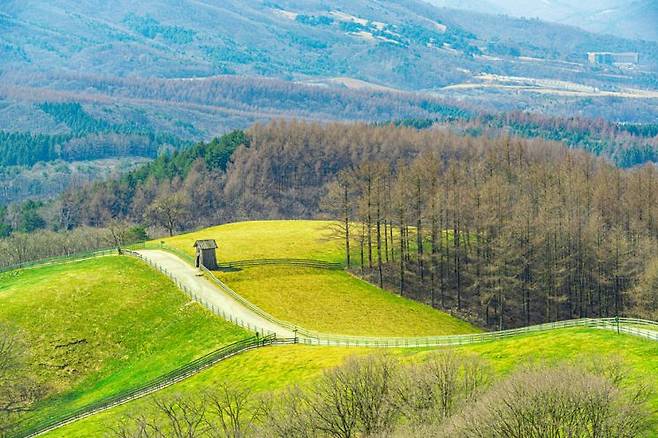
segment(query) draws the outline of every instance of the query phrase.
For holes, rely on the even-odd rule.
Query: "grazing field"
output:
[[[31,424],[50,415],[59,416],[98,400],[140,385],[221,346],[249,336],[246,332],[214,316],[198,305],[193,303],[164,276],[136,259],[126,257],[110,256],[83,261],[40,267],[0,274],[0,322],[20,332],[32,354],[29,372],[47,387],[47,396],[25,425]]]
[[[336,237],[332,230],[333,222],[323,221],[290,221],[266,221],[244,222],[227,224],[169,238],[162,240],[168,245],[176,248],[189,254],[194,255],[193,245],[196,240],[215,239],[219,247],[217,254],[220,263],[239,260],[273,258],[290,258],[311,259],[341,263],[345,262],[342,241]]]
[[[257,266],[234,272],[221,272],[216,274],[245,298],[279,319],[297,324],[301,327],[325,333],[371,336],[414,336],[458,334],[480,332],[477,328],[448,314],[419,303],[382,290],[343,271],[286,266]]]
[[[566,361],[576,361],[587,365],[608,357],[619,358],[625,366],[629,367],[630,378],[635,382],[643,382],[656,389],[656,376],[658,372],[658,359],[655,342],[603,330],[589,329],[566,329],[556,331],[461,348],[465,352],[479,355],[489,363],[496,374],[502,376],[522,366],[533,363],[546,363]],[[350,355],[367,354],[374,350],[341,348],[298,346],[271,347],[246,353],[228,360],[160,393],[159,397],[174,394],[192,395],[211,388],[220,382],[235,382],[259,392],[275,391],[290,385],[308,383],[321,374],[322,370],[339,365]],[[58,438],[100,436],[119,421],[122,416],[150,409],[150,397],[142,399],[83,420],[48,434],[45,436]],[[407,361],[420,361],[433,350],[390,350],[391,354],[399,355]],[[654,392],[651,397],[651,407],[658,410],[658,393]]]

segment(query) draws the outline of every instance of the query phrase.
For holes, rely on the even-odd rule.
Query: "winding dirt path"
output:
[[[163,269],[176,280],[179,285],[192,292],[195,296],[196,300],[213,311],[219,310],[229,316],[231,320],[240,320],[242,324],[256,328],[262,334],[275,334],[279,338],[292,338],[296,335],[290,330],[265,319],[222,291],[210,281],[201,274],[199,270],[193,267],[175,255],[165,251],[152,250],[135,251],[151,264]]]

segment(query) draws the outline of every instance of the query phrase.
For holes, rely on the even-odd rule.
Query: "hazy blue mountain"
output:
[[[658,64],[658,45],[633,43],[609,37],[599,37],[571,28],[521,20],[501,23],[499,18],[491,15],[473,15],[466,19],[453,11],[436,9],[421,1],[312,0],[252,1],[220,0],[153,0],[139,1],[117,0],[110,2],[95,0],[6,0],[0,4],[0,69],[28,68],[45,72],[62,71],[91,73],[114,76],[201,77],[223,74],[244,74],[293,79],[321,77],[350,77],[403,89],[433,89],[467,80],[481,72],[527,76],[529,67],[517,61],[519,56],[555,61],[584,62],[588,50],[640,50],[647,65]],[[546,64],[531,66],[539,75],[556,77],[561,67]],[[500,0],[474,1],[484,6]],[[479,56],[502,58],[496,62]]]
[[[515,17],[537,18],[547,21],[576,26],[593,32],[616,35],[620,37],[658,41],[658,0],[586,0],[580,1],[558,0],[426,0],[437,6],[470,10],[486,13],[503,14]]]
[[[658,44],[589,33],[572,26],[460,10],[437,8],[421,0],[142,0],[5,0],[0,2],[0,130],[66,134],[67,127],[39,109],[44,101],[79,101],[94,118],[133,133],[140,125],[194,140],[276,116],[359,118],[373,114],[375,120],[391,117],[427,115],[428,111],[420,102],[393,104],[396,90],[419,92],[466,102],[487,110],[526,110],[627,120],[651,120],[654,113],[651,90],[658,88]],[[587,65],[587,51],[640,51],[642,64],[632,69]],[[363,96],[343,96],[329,101],[319,90],[357,88],[388,94],[375,110],[354,106]],[[464,5],[490,12],[506,12],[505,6],[523,8],[523,2],[496,0],[465,0]],[[263,83],[262,78],[281,80],[286,83]],[[238,85],[226,78],[247,78]]]

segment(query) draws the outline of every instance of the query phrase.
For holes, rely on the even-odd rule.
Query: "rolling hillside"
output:
[[[144,383],[222,346],[250,336],[247,332],[217,318],[191,301],[161,274],[133,259],[114,257],[104,257],[90,260],[28,269],[0,274],[0,323],[17,331],[28,346],[31,355],[30,366],[22,372],[35,378],[45,390],[42,400],[23,422],[24,428],[52,416],[57,417],[81,407]]]
[[[218,277],[246,299],[277,318],[321,333],[376,336],[417,336],[474,333],[480,330],[443,312],[382,290],[343,271],[300,266],[283,265],[264,265],[246,266],[236,271],[216,272]],[[168,245],[192,256],[194,240],[215,239],[220,246],[218,254],[220,263],[264,259],[303,259],[342,263],[344,259],[339,241],[332,233],[333,223],[320,221],[267,221],[229,224],[163,240]]]
[[[249,335],[240,329],[203,310],[177,291],[165,277],[135,258],[107,257],[9,272],[0,275],[0,321],[19,328],[29,342],[35,359],[29,371],[48,387],[48,395],[24,423],[25,428],[46,418],[58,418],[73,410],[151,380],[215,348]],[[284,262],[276,266],[245,266],[238,271],[216,273],[246,298],[277,315],[312,328],[345,330],[358,335],[407,335],[475,333],[477,329],[457,319],[369,286],[341,271],[290,267],[285,262],[291,258],[318,259],[323,263],[340,261],[339,247],[330,236],[328,222],[296,221],[276,221],[229,224],[166,240],[179,254],[190,254],[191,242],[201,237],[218,239],[220,263],[276,258]],[[326,370],[343,363],[350,356],[370,353],[373,349],[298,346],[268,347],[231,358],[151,396],[133,401],[50,432],[46,436],[78,437],[99,435],[118,425],[126,415],[151,413],[153,399],[171,396],[194,396],[223,383],[243,385],[260,394],[282,390],[293,384],[309,385]],[[499,379],[529,362],[555,363],[573,361],[583,364],[601,363],[614,356],[629,370],[629,383],[652,383],[657,369],[654,341],[594,328],[572,328],[534,334],[521,333],[514,338],[458,347],[460,351],[478,356],[490,365]],[[391,353],[409,363],[423,362],[430,349],[390,349]],[[651,396],[649,404],[658,408],[658,398]]]
[[[504,376],[532,362],[556,363],[562,361],[578,361],[582,363],[590,363],[617,356],[625,366],[634,367],[630,378],[633,383],[655,381],[658,367],[654,343],[625,336],[593,330],[568,330],[559,332],[503,341],[478,346],[464,347],[460,351],[473,354],[490,363],[498,376]],[[167,390],[160,396],[172,395],[193,396],[206,388],[225,382],[246,385],[258,393],[278,392],[294,384],[308,385],[320,376],[323,370],[340,365],[350,356],[368,354],[371,350],[348,348],[290,346],[269,348],[249,353],[226,361],[213,368]],[[83,420],[45,435],[54,438],[80,438],[103,433],[109,427],[116,426],[125,416],[152,409],[152,400],[146,398]],[[393,351],[410,362],[419,362],[432,351],[416,351]],[[658,397],[653,395],[650,402],[652,409],[658,408]]]

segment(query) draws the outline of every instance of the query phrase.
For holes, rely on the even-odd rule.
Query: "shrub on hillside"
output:
[[[647,431],[647,413],[641,393],[628,395],[606,378],[572,366],[561,366],[552,369],[526,370],[519,372],[495,387],[469,409],[451,419],[449,425],[433,436],[505,438],[527,438],[551,436],[588,437],[638,437]]]

